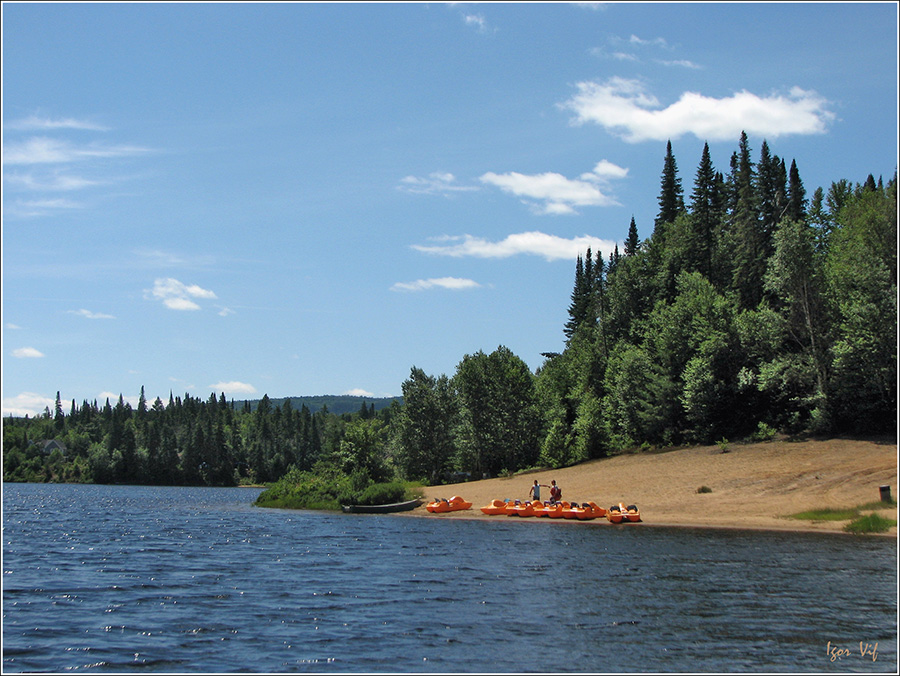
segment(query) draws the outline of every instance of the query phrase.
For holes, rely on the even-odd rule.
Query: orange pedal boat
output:
[[[608,520],[613,523],[634,522],[641,522],[640,510],[634,505],[625,506],[624,503],[618,503],[620,504],[611,506],[606,515]]]
[[[438,499],[426,505],[426,510],[432,513],[444,513],[454,511],[466,510],[472,508],[472,503],[466,501],[462,498],[458,496],[453,496],[449,501],[445,499]]]
[[[490,504],[480,508],[483,513],[487,515],[501,515],[506,513],[505,511],[507,503],[502,500],[493,499]]]

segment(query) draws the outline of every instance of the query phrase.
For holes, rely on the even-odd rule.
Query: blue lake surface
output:
[[[273,510],[251,507],[259,489],[3,484],[3,672],[11,672],[480,672],[896,672],[897,663],[897,541],[885,538],[649,527],[514,519],[471,520]]]

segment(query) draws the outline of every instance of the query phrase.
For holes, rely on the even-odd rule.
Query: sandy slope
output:
[[[638,504],[645,524],[827,531],[839,532],[847,522],[814,522],[785,518],[791,514],[823,507],[853,507],[880,500],[879,486],[889,485],[895,501],[898,496],[897,476],[898,458],[896,441],[833,440],[796,442],[778,441],[750,444],[731,444],[726,454],[717,446],[696,447],[656,453],[626,454],[559,470],[536,472],[513,477],[425,488],[425,498],[460,496],[473,503],[473,510],[431,516],[423,506],[407,514],[435,518],[513,518],[483,516],[478,508],[497,498],[526,499],[534,478],[547,485],[554,478],[563,490],[563,499],[582,502],[592,500],[605,507],[615,503]],[[879,514],[897,520],[897,507],[880,510]],[[712,493],[697,493],[699,486],[711,487]],[[896,526],[888,534],[896,538]],[[548,490],[543,488],[542,497],[547,498]]]

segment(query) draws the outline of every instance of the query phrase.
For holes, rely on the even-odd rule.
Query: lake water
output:
[[[272,510],[251,507],[258,489],[3,484],[3,671],[198,672],[683,672],[687,671],[894,672],[897,666],[897,543],[885,538],[625,526],[498,517],[488,521]]]

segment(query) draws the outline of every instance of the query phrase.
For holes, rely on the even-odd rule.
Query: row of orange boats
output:
[[[540,517],[588,520],[604,518],[613,523],[641,522],[640,510],[636,506],[619,503],[606,509],[592,501],[580,504],[576,502],[548,502],[493,499],[490,504],[480,508],[485,515],[501,515],[525,517]],[[473,504],[459,496],[454,496],[449,499],[437,498],[426,505],[426,510],[431,513],[444,513],[471,509]]]
[[[528,502],[493,499],[490,504],[480,508],[483,513],[489,515],[505,515],[509,516],[563,518],[583,520],[590,520],[598,518],[605,518],[612,523],[635,522],[641,522],[640,510],[634,505],[627,506],[622,502],[607,509],[599,506],[593,501],[580,504],[576,502]]]

